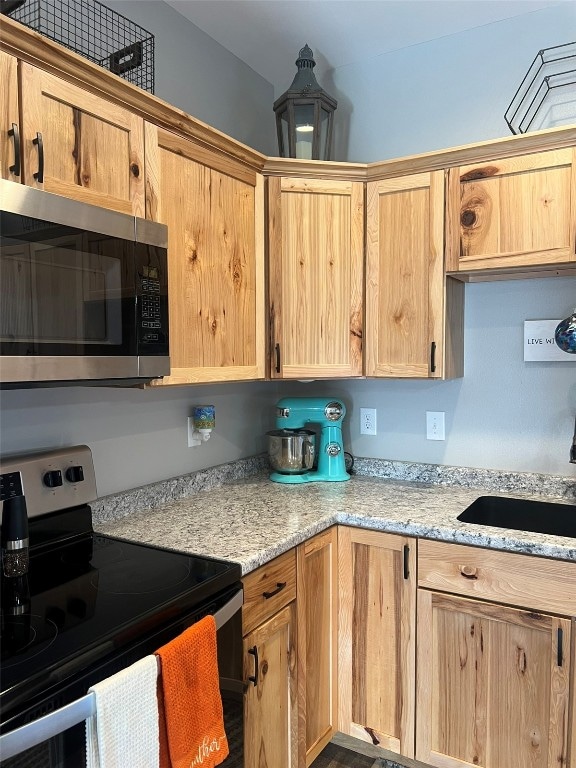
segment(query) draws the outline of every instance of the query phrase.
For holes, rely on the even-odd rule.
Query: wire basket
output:
[[[0,8],[12,18],[83,56],[145,90],[154,94],[154,36],[124,16],[95,0],[19,0],[8,2],[2,0]]]
[[[543,49],[538,52],[514,96],[504,116],[511,131],[515,134],[576,122],[576,41],[566,44]]]

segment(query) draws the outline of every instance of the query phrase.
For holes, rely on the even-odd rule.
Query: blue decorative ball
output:
[[[564,352],[576,354],[576,308],[573,314],[559,323],[555,331],[555,339],[557,344]]]

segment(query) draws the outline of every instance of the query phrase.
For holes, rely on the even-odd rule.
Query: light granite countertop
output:
[[[481,495],[522,496],[535,499],[534,490],[503,493],[484,487],[466,487],[355,475],[348,482],[289,485],[273,483],[260,471],[254,476],[233,480],[215,488],[199,491],[188,497],[165,501],[117,519],[95,519],[94,528],[99,532],[139,542],[185,552],[211,556],[240,563],[244,575],[335,523],[395,533],[553,558],[576,562],[576,539],[503,529],[459,522],[456,516]],[[573,504],[576,516],[575,498],[548,497],[547,501]]]

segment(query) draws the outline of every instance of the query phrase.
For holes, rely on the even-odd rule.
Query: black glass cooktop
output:
[[[45,691],[99,660],[120,650],[205,603],[240,579],[240,565],[133,543],[106,536],[89,533],[54,546],[43,544],[32,551],[28,576],[2,579],[1,625],[1,684],[0,703],[4,719],[11,709],[40,690]]]

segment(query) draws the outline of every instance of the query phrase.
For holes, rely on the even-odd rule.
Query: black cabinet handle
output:
[[[431,351],[430,368],[433,374],[436,370],[436,363],[435,359],[436,353],[436,342],[432,340],[431,345]]]
[[[563,664],[563,629],[559,627],[557,630],[557,666],[562,668]]]
[[[408,580],[410,575],[409,568],[409,558],[410,550],[408,545],[404,545],[403,550],[403,576],[405,580]]]
[[[33,174],[34,178],[40,183],[44,183],[44,157],[43,140],[42,135],[39,131],[36,137],[33,141],[33,144],[38,146],[38,171]]]
[[[287,582],[277,582],[275,590],[268,592],[263,592],[263,596],[266,600],[272,597],[282,591],[286,586]]]
[[[254,675],[248,677],[248,680],[253,683],[254,688],[258,685],[258,672],[259,668],[258,649],[256,645],[252,648],[248,649],[248,653],[254,656]]]
[[[20,139],[19,128],[16,123],[12,123],[12,128],[8,131],[8,135],[14,138],[14,164],[8,168],[15,176],[20,176],[21,170],[21,156]]]
[[[278,342],[275,346],[275,354],[276,360],[275,369],[277,373],[280,373],[281,369],[280,343],[279,345]]]

